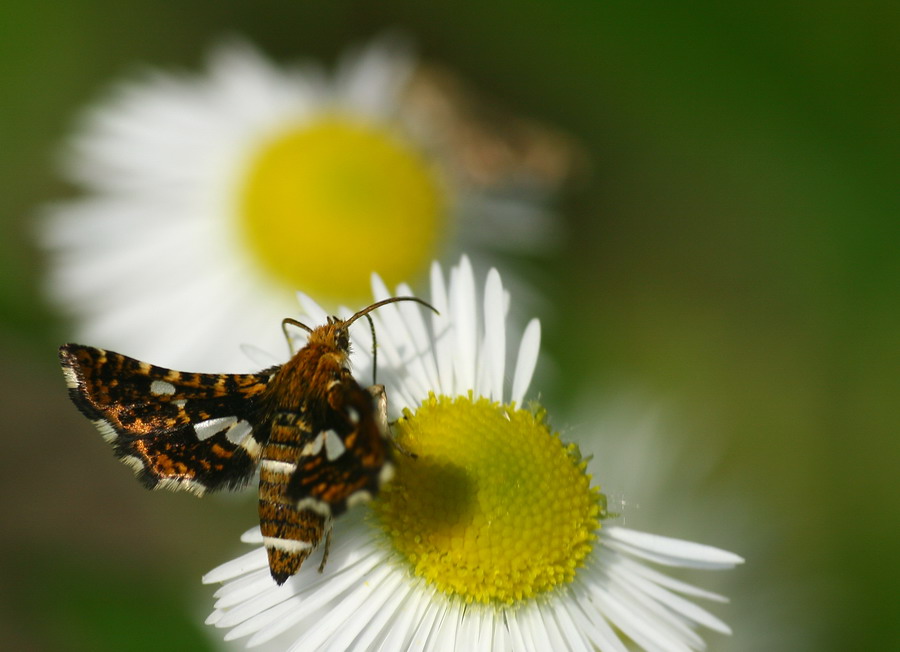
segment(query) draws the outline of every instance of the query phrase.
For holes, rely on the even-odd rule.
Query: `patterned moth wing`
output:
[[[277,366],[254,375],[184,373],[155,366],[117,353],[75,344],[66,344],[59,349],[60,359],[72,401],[97,427],[105,439],[113,445],[116,456],[135,470],[140,481],[148,488],[186,489],[200,495],[208,491],[239,488],[252,479],[267,433],[267,423],[260,419],[260,401]]]
[[[140,480],[150,488],[187,489],[197,493],[242,487],[259,467],[259,517],[271,575],[279,585],[288,580],[325,537],[324,567],[333,519],[355,504],[372,498],[393,473],[384,391],[379,385],[364,390],[349,372],[349,325],[375,308],[397,301],[414,301],[432,307],[415,297],[396,297],[375,303],[344,321],[334,316],[315,329],[291,320],[284,320],[309,331],[307,344],[286,363],[254,374],[199,374],[168,370],[112,352],[70,343],[60,348],[60,359],[73,402],[113,445],[117,456],[135,469]]]

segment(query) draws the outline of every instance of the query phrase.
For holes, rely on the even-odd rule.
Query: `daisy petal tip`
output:
[[[525,395],[531,383],[539,355],[541,335],[540,321],[534,317],[527,326],[522,336],[513,378],[511,400],[518,405],[522,404]]]
[[[638,555],[650,555],[658,561],[669,565],[717,569],[728,569],[744,562],[743,558],[736,554],[713,546],[629,529],[618,526],[607,529],[606,535],[616,542],[623,544]]]
[[[373,272],[371,279],[371,287],[374,301],[379,301],[391,297],[391,293],[388,287],[380,275]]]
[[[255,545],[263,543],[263,537],[259,526],[254,526],[240,535],[240,542]]]
[[[491,285],[498,284],[502,289],[502,283],[500,274],[496,267],[491,267],[488,272],[486,278],[486,285]]]
[[[302,291],[297,290],[295,294],[296,299],[298,303],[304,311],[309,312],[311,311],[306,306],[312,306],[319,309],[319,304],[309,295]]]
[[[204,624],[208,626],[214,626],[218,623],[224,613],[216,609],[204,620]]]

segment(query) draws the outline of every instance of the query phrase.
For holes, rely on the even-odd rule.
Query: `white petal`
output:
[[[535,318],[530,321],[523,334],[518,354],[516,367],[512,385],[511,401],[517,405],[521,406],[531,381],[538,357],[541,335],[540,322]]]
[[[336,650],[346,650],[357,644],[355,640],[359,637],[359,649],[369,649],[369,643],[380,631],[379,623],[384,624],[383,615],[376,618],[383,611],[389,615],[393,615],[393,607],[398,599],[402,599],[404,593],[398,590],[401,582],[406,579],[399,573],[387,572],[381,582],[373,576],[365,585],[368,595],[362,596],[362,600],[358,607],[346,613],[352,617],[346,618],[340,628],[336,630],[328,640],[329,647]],[[364,593],[357,588],[357,593]]]
[[[435,635],[429,639],[425,649],[430,651],[439,652],[455,652],[458,631],[463,609],[459,600],[453,600],[443,611],[442,618],[435,628],[434,633]]]
[[[474,275],[468,259],[463,257],[459,266],[452,270],[449,292],[450,310],[453,316],[454,354],[453,358],[454,368],[454,386],[451,394],[464,396],[466,392],[475,388],[478,351],[477,308]]]
[[[605,529],[605,537],[609,546],[658,563],[673,566],[683,566],[696,568],[719,569],[731,568],[744,561],[741,557],[730,552],[707,545],[635,531],[616,526]]]
[[[225,640],[234,640],[255,634],[248,642],[248,645],[257,645],[268,641],[290,628],[297,622],[297,610],[303,603],[303,599],[297,595],[256,614],[233,627],[225,635]]]
[[[727,598],[716,593],[704,590],[666,575],[647,566],[627,558],[622,557],[615,563],[625,566],[633,573],[645,578],[654,583],[671,589],[682,594],[706,599],[718,602],[728,602]]]
[[[453,345],[449,315],[449,301],[442,270],[436,262],[431,265],[431,303],[439,312],[431,317],[434,341],[434,354],[438,371],[439,383],[436,389],[438,393],[448,395],[452,392],[454,387],[453,356]]]
[[[445,606],[440,598],[436,595],[434,590],[432,589],[426,598],[427,602],[427,608],[416,628],[409,646],[409,650],[425,650],[427,645],[437,636],[437,632],[445,611]]]
[[[325,324],[329,315],[314,299],[305,293],[299,291],[295,294],[301,307],[303,314],[308,317],[311,323],[304,324],[307,326],[314,329],[316,326]]]
[[[490,620],[492,627],[492,639],[487,641],[485,647],[489,650],[506,650],[512,648],[509,632],[503,619],[499,614],[493,614]]]
[[[385,305],[379,309],[379,319],[384,325],[383,330],[390,334],[384,345],[391,351],[393,367],[403,369],[406,375],[405,379],[410,390],[421,396],[426,396],[432,385],[422,359],[421,351],[425,350],[425,342],[419,343],[408,320],[401,311],[404,302]],[[393,296],[403,296],[400,292],[392,295],[377,275],[373,275],[372,284],[376,301]],[[420,308],[415,304],[409,302],[406,304]]]
[[[240,541],[244,543],[261,545],[264,539],[261,530],[259,526],[254,526],[243,533],[240,537]]]
[[[564,642],[560,648],[575,652],[583,651],[586,652],[592,652],[592,648],[585,636],[578,628],[569,613],[565,600],[559,600],[545,608],[549,612],[546,617],[554,617]]]
[[[392,652],[396,650],[408,650],[421,649],[424,643],[423,641],[416,642],[415,633],[419,626],[423,622],[426,612],[433,603],[434,596],[433,591],[424,587],[422,582],[410,582],[411,590],[406,599],[397,610],[396,621],[387,629],[385,636],[378,649],[383,652]]]
[[[484,299],[485,337],[486,350],[483,359],[483,363],[487,370],[488,384],[486,391],[487,396],[495,401],[503,401],[503,390],[505,378],[505,360],[506,350],[504,296],[503,286],[499,274],[496,269],[492,268],[487,276]]]
[[[260,369],[263,369],[284,363],[284,358],[280,358],[270,352],[252,344],[241,344],[240,349],[241,353],[249,359],[255,365]]]
[[[530,603],[523,607],[519,613],[519,622],[523,629],[523,634],[527,636],[526,643],[530,649],[550,650],[561,649],[562,641],[557,638],[551,631],[543,620],[540,609],[535,603]]]
[[[462,650],[477,650],[479,629],[480,622],[474,609],[468,608],[460,620],[455,645],[455,649]]]
[[[422,306],[413,302],[401,302],[396,305],[405,323],[416,353],[416,359],[422,365],[425,378],[425,384],[432,391],[439,391],[439,382],[438,373],[431,345],[431,338],[425,322],[425,313],[434,314],[433,312]],[[414,296],[412,288],[405,284],[401,284],[397,290],[399,296]]]
[[[591,586],[593,596],[604,613],[611,621],[618,628],[637,643],[649,651],[658,650],[668,652],[690,652],[689,648],[681,641],[675,637],[675,633],[651,616],[636,602],[620,594],[612,595],[606,588]]]
[[[675,612],[680,614],[686,618],[706,627],[725,634],[730,634],[731,630],[725,623],[697,605],[676,595],[657,585],[629,572],[626,568],[621,566],[611,569],[611,573],[622,573],[627,577],[626,581],[639,591]]]
[[[209,572],[202,577],[202,582],[206,584],[219,583],[245,574],[258,569],[268,567],[268,558],[265,550],[261,548],[252,551],[219,566]]]
[[[569,608],[569,613],[578,627],[588,638],[591,642],[604,652],[629,652],[602,614],[602,611],[583,590],[579,589],[576,593],[574,602]]]
[[[507,624],[509,631],[509,637],[512,650],[524,652],[533,649],[527,630],[523,630],[520,618],[521,612],[511,610],[506,613]]]
[[[363,606],[366,601],[391,572],[390,566],[383,565],[373,569],[365,582],[356,585],[355,590],[347,592],[341,599],[341,612],[332,614],[330,618],[323,618],[314,623],[295,644],[291,649],[313,649],[328,642],[335,633],[334,619],[338,618],[343,622]]]
[[[215,592],[216,601],[215,608],[221,610],[226,610],[245,602],[263,593],[271,590],[273,584],[270,573],[259,571],[234,579],[221,587]]]

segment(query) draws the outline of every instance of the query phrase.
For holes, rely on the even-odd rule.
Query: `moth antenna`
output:
[[[401,297],[393,297],[379,301],[360,310],[344,322],[344,327],[348,328],[356,320],[361,317],[365,316],[369,322],[373,338],[373,346],[372,350],[373,362],[373,385],[377,384],[376,380],[377,366],[377,341],[375,332],[374,323],[369,315],[370,312],[378,308],[387,304],[403,301],[411,301],[416,302],[430,309],[436,314],[440,314],[438,310],[429,303],[417,297],[411,296],[405,296]]]
[[[311,334],[313,331],[311,328],[295,319],[287,317],[282,320],[282,330],[289,347],[290,355],[293,356],[296,352],[294,349],[292,341],[288,334],[287,327],[289,325],[295,326],[301,328]]]
[[[379,301],[362,309],[345,321],[345,326],[349,327],[355,320],[382,306],[392,303],[403,301],[414,301],[430,309],[436,314],[440,314],[438,310],[429,303],[417,297],[411,296],[405,296],[401,297],[393,297]]]
[[[369,323],[372,336],[372,349],[373,371],[373,380],[372,385],[377,385],[377,341],[374,323],[369,314],[366,314],[365,317]]]

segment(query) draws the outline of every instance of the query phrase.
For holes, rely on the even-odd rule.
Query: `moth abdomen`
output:
[[[277,583],[281,584],[298,571],[304,561],[312,554],[329,524],[324,516],[309,510],[298,510],[294,501],[287,498],[286,489],[289,479],[297,470],[297,464],[281,459],[263,459],[260,463],[259,506],[260,527],[269,562],[270,573]]]

